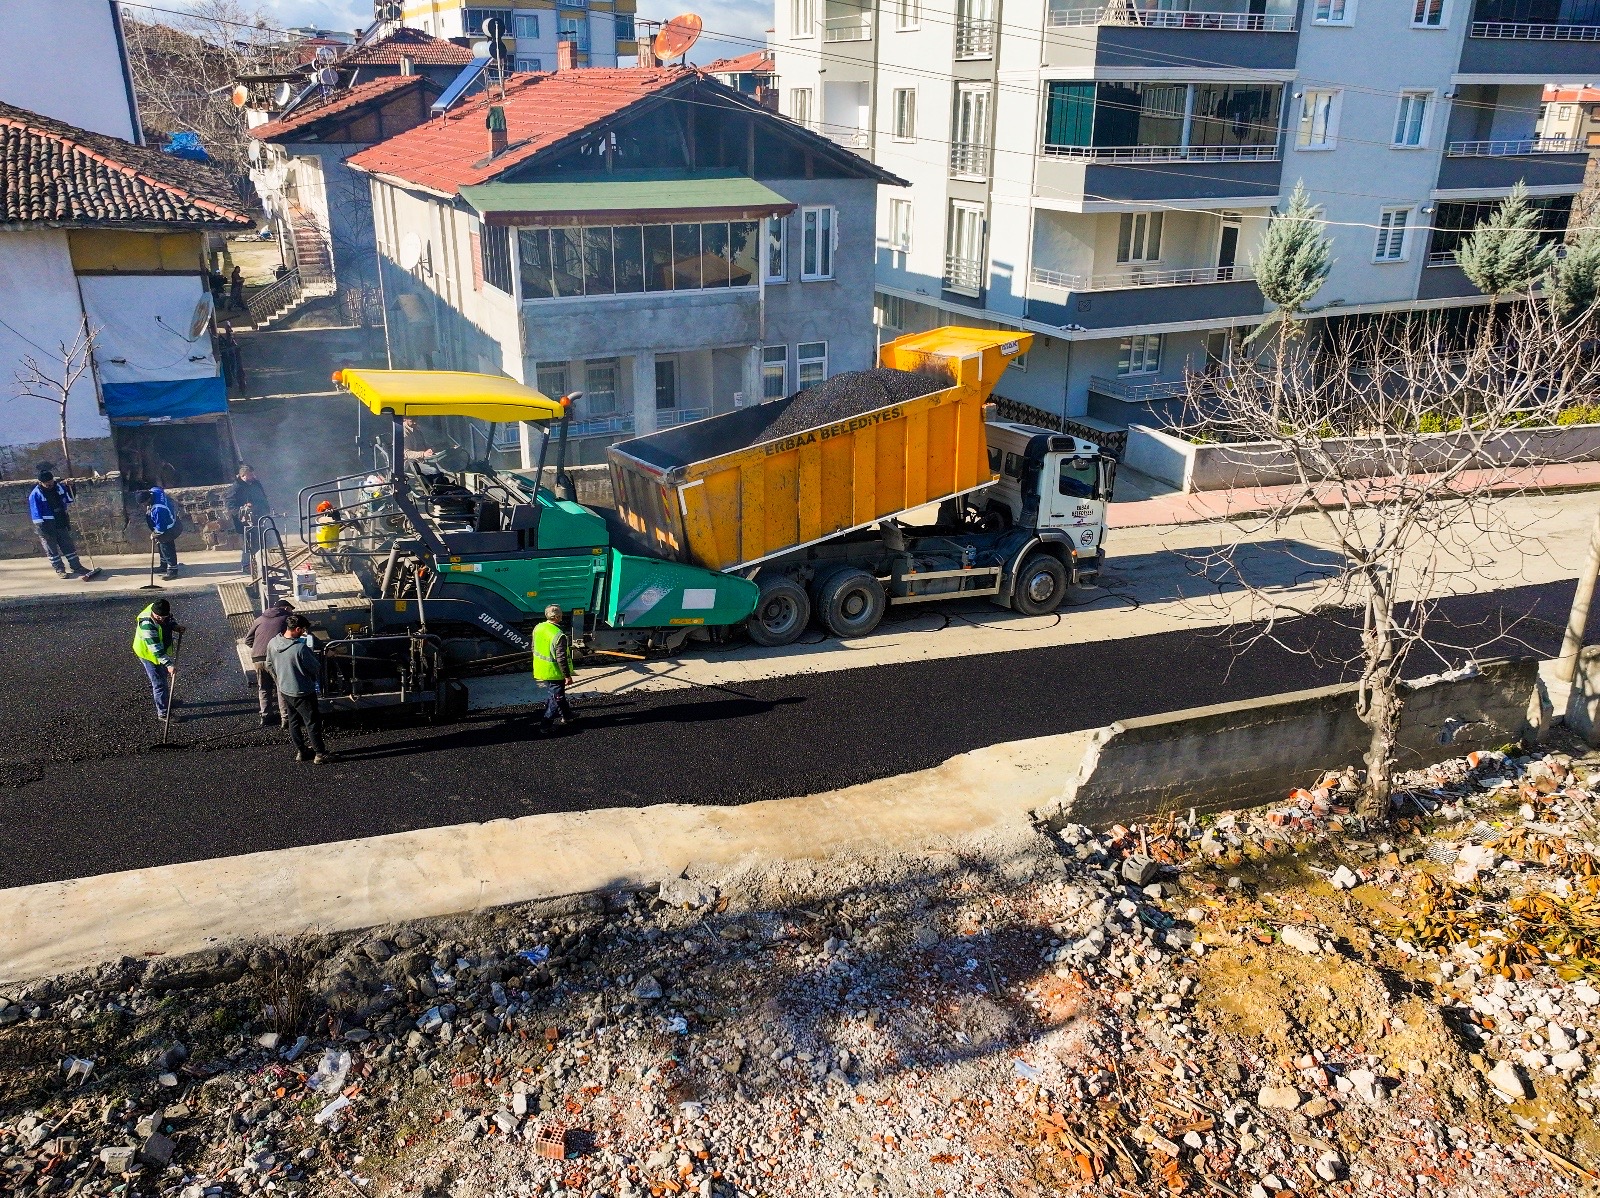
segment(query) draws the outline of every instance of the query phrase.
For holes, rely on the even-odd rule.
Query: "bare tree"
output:
[[[1555,460],[1550,427],[1564,407],[1593,398],[1600,375],[1593,349],[1593,309],[1564,316],[1555,305],[1527,294],[1505,306],[1497,339],[1471,337],[1446,314],[1417,312],[1378,317],[1344,317],[1323,323],[1317,335],[1277,341],[1261,355],[1235,362],[1223,387],[1194,377],[1189,398],[1191,436],[1236,445],[1231,452],[1244,468],[1267,466],[1289,481],[1280,491],[1262,493],[1267,509],[1255,530],[1306,528],[1332,552],[1317,585],[1288,592],[1256,584],[1236,541],[1199,555],[1210,577],[1236,593],[1242,589],[1252,620],[1245,644],[1264,639],[1328,661],[1327,637],[1312,648],[1287,630],[1292,618],[1329,616],[1360,627],[1359,648],[1337,661],[1358,676],[1358,714],[1370,732],[1363,814],[1382,818],[1388,809],[1404,693],[1401,682],[1412,652],[1424,648],[1434,669],[1452,652],[1469,654],[1476,647],[1447,643],[1429,622],[1440,599],[1506,567],[1508,558],[1538,551],[1536,530],[1516,528],[1502,497],[1522,480],[1521,465]]]
[[[58,417],[58,437],[63,463],[62,477],[71,477],[73,472],[69,439],[68,414],[70,400],[78,384],[91,369],[95,335],[85,317],[71,343],[58,342],[56,353],[46,358],[25,355],[15,375],[16,393],[19,397],[36,399],[56,405]]]

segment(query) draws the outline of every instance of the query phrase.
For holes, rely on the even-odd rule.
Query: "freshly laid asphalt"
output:
[[[324,767],[294,763],[282,732],[260,728],[214,595],[176,598],[178,617],[186,623],[172,747],[156,748],[161,729],[130,641],[142,598],[0,609],[0,684],[7,733],[0,745],[0,888],[155,865],[536,813],[663,803],[731,804],[814,793],[934,765],[954,754],[999,742],[1099,726],[1112,720],[1339,681],[1342,671],[1270,641],[1236,652],[1250,628],[1194,630],[1101,642],[780,678],[764,682],[588,700],[579,727],[549,740],[538,738],[528,711],[479,713],[457,725],[335,729],[330,739],[343,761]],[[1564,582],[1452,599],[1439,609],[1441,638],[1485,658],[1551,654],[1558,644],[1573,584]],[[1279,630],[1298,647],[1317,645],[1326,657],[1355,648],[1349,631],[1306,620]],[[1412,674],[1432,673],[1447,663],[1414,656]]]

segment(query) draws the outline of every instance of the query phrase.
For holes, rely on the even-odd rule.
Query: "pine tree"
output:
[[[1505,294],[1525,291],[1550,270],[1554,257],[1553,247],[1540,244],[1539,211],[1529,202],[1524,185],[1520,182],[1488,219],[1478,224],[1456,252],[1456,260],[1474,286],[1493,299]]]
[[[1586,314],[1600,298],[1600,229],[1591,227],[1583,232],[1577,241],[1569,245],[1565,256],[1555,259],[1545,278],[1544,288],[1549,302],[1557,317],[1566,322]]]
[[[1252,264],[1259,289],[1280,311],[1282,319],[1290,319],[1305,310],[1328,276],[1332,264],[1331,241],[1321,230],[1321,207],[1312,204],[1302,182],[1297,182],[1285,212],[1272,215]]]

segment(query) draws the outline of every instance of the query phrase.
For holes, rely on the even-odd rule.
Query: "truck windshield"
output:
[[[1064,496],[1079,498],[1094,498],[1099,473],[1092,459],[1063,458],[1060,466],[1059,485],[1059,493]]]

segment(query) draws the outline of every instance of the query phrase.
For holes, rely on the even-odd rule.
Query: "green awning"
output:
[[[651,172],[618,172],[551,182],[491,183],[460,188],[461,197],[490,224],[539,226],[607,225],[716,220],[750,220],[792,212],[796,205],[752,178],[728,172],[655,171]]]

